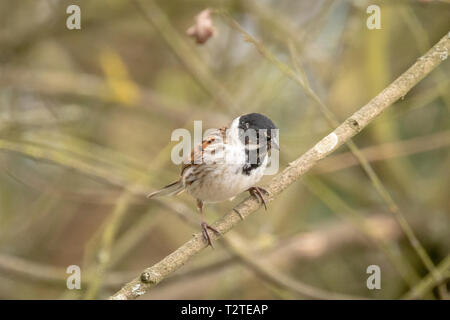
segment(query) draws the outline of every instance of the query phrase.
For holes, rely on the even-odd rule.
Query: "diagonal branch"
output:
[[[403,97],[420,81],[447,58],[450,47],[450,31],[424,55],[417,60],[410,68],[368,103],[348,118],[332,132],[321,140],[304,154],[293,162],[279,174],[274,177],[266,188],[270,195],[266,201],[272,201],[275,197],[316,165],[318,161],[326,157],[340,146],[358,133],[386,109],[399,99]],[[203,240],[201,234],[196,234],[193,238],[156,264],[144,270],[142,274],[127,284],[110,299],[134,299],[146,293],[153,287],[182,266],[208,245]],[[237,211],[245,218],[260,208],[257,200],[251,197],[245,200],[213,225],[223,235],[242,221]],[[213,234],[213,240],[219,237]]]

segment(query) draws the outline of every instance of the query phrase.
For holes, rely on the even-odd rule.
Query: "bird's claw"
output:
[[[208,229],[214,232],[215,234],[220,235],[220,232],[206,223],[207,222],[203,222],[201,223],[202,229],[202,235],[205,240],[210,247],[214,248],[212,242],[208,233]]]
[[[256,197],[264,206],[264,207],[267,212],[267,207],[265,199],[263,195],[264,192],[267,195],[269,195],[269,192],[263,188],[259,187],[252,187],[248,189],[248,190],[252,196]]]

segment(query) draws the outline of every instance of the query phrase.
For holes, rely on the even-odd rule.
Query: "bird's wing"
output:
[[[204,157],[204,152],[208,147],[212,147],[216,143],[226,143],[226,131],[228,127],[225,126],[216,130],[209,135],[199,144],[195,146],[191,153],[189,158],[187,160],[189,161],[184,161],[181,168],[181,177],[187,168],[191,168],[189,167],[197,166],[203,163]]]

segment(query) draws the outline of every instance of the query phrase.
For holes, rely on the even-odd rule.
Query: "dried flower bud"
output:
[[[211,16],[211,9],[205,9],[198,14],[195,18],[195,24],[188,29],[187,32],[188,35],[195,38],[198,44],[203,44],[213,35],[215,31],[212,21]]]

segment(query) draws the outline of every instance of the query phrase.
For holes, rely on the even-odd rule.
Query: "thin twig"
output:
[[[304,154],[293,162],[279,174],[274,177],[266,188],[270,196],[266,198],[269,202],[316,165],[318,161],[326,157],[351,138],[357,134],[378,116],[396,101],[407,94],[414,86],[433,70],[447,57],[450,46],[450,33],[448,33],[424,55],[405,72],[367,104],[348,118],[331,133],[321,140]],[[193,238],[156,264],[144,270],[142,274],[127,284],[110,299],[134,299],[146,293],[153,287],[186,263],[197,254],[207,247],[201,234],[196,234]],[[245,218],[257,210],[260,205],[256,199],[250,196],[213,225],[222,235],[233,228],[242,221],[236,210]],[[220,237],[212,234],[212,239],[216,240]]]

